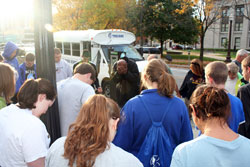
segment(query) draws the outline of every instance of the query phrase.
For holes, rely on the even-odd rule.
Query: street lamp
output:
[[[143,40],[142,29],[143,25],[142,27],[143,17],[143,9],[144,3],[143,5],[143,0],[141,0],[140,5],[141,5],[140,14],[140,53],[143,57]]]
[[[231,11],[231,14],[229,16],[229,26],[228,41],[228,47],[227,56],[225,62],[231,62],[231,43],[232,33],[232,29],[233,15]]]

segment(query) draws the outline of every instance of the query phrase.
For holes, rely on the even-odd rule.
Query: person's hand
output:
[[[126,61],[121,59],[121,61],[120,59],[117,63],[117,70],[118,74],[123,75],[121,74],[126,74],[128,69],[127,68],[127,62]]]

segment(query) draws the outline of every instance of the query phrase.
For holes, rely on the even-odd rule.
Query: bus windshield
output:
[[[136,61],[140,61],[144,59],[141,56],[133,46],[129,45],[102,45],[102,49],[104,53],[107,60],[110,61],[109,59],[109,55],[108,55],[110,50],[118,52],[124,52],[126,53],[126,57],[127,57]]]

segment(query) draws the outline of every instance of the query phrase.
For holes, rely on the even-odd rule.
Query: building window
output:
[[[226,8],[227,9],[223,9],[222,12],[222,17],[225,18],[223,17],[228,17],[229,16],[228,13],[228,9]]]
[[[228,30],[229,24],[227,23],[228,24],[222,23],[221,26],[221,32],[228,32]]]
[[[241,41],[240,37],[235,37],[235,45],[236,47],[240,47],[240,39]]]
[[[244,6],[236,6],[236,10],[235,8],[236,12],[236,17],[239,16],[243,16],[244,14]]]
[[[235,31],[242,31],[243,27],[243,23],[235,23]]]
[[[221,47],[225,47],[225,46],[227,42],[227,38],[226,37],[222,37],[221,40]]]

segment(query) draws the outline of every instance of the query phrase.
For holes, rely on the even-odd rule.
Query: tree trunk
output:
[[[204,46],[204,34],[200,35],[200,60],[203,62]]]

